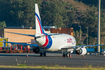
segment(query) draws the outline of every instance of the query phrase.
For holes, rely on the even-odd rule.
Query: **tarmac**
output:
[[[104,67],[105,65],[105,56],[99,55],[85,55],[85,58],[82,58],[82,56],[78,56],[77,58],[76,54],[72,54],[71,56],[72,56],[71,58],[63,57],[62,58],[62,53],[48,53],[47,52],[46,57],[40,57],[39,54],[30,53],[29,52],[28,57],[26,57],[27,53],[0,53],[0,65],[7,65],[11,66],[12,65],[25,64],[29,66],[39,66],[43,65],[52,66],[58,65],[60,66],[75,67],[82,67],[91,65],[92,66],[97,67],[99,66]]]

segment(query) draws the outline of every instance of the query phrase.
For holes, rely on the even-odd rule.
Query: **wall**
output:
[[[35,43],[34,38],[34,37],[27,36],[21,35],[10,33],[7,32],[21,33],[24,34],[28,34],[35,35],[36,32],[35,29],[4,29],[4,37],[9,39],[7,40],[11,42],[15,42],[28,43]]]
[[[56,29],[50,29],[51,31],[51,33],[62,33],[69,34],[73,36],[73,28],[60,28]]]
[[[3,37],[4,35],[4,29],[0,29],[0,37]]]

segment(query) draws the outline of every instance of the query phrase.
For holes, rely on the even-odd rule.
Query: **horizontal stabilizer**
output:
[[[27,34],[17,33],[13,32],[9,32],[5,31],[8,33],[16,34],[21,35],[33,37],[35,37],[35,35]]]

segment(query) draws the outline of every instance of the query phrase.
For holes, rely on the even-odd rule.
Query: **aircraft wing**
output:
[[[18,33],[12,32],[7,32],[7,31],[5,32],[15,34],[27,36],[35,37],[35,35],[27,34]]]
[[[79,46],[75,46],[72,48],[84,47],[89,47],[100,46],[104,46],[105,44],[97,44],[93,45],[85,45]]]
[[[64,47],[60,48],[63,49],[69,49],[73,48],[73,49],[77,48],[81,48],[86,47],[84,48],[89,47],[100,46],[104,46],[105,44],[98,44],[100,45],[97,44],[95,45],[82,45],[76,46]]]
[[[14,42],[10,42],[0,41],[0,42],[7,43],[15,44],[24,45],[24,46],[29,45],[31,47],[35,46],[36,47],[40,47],[36,44],[30,44],[24,43]]]

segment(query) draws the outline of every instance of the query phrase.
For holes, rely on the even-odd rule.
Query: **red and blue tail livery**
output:
[[[43,29],[41,23],[42,25],[40,16],[39,11],[38,6],[39,5],[35,4],[35,17],[36,29],[36,34],[44,34],[45,33]]]

